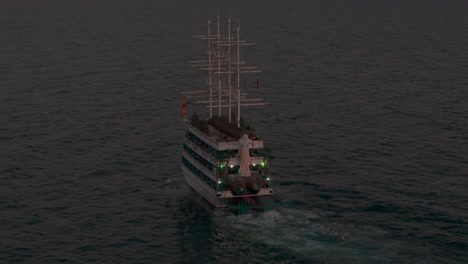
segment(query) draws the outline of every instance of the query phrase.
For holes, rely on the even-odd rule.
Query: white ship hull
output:
[[[214,206],[218,208],[224,208],[227,206],[223,204],[222,204],[217,197],[217,193],[214,189],[204,182],[202,181],[185,167],[186,166],[182,165],[182,170],[185,182],[206,200],[209,202]]]

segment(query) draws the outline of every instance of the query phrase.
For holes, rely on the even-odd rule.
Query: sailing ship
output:
[[[199,35],[195,37],[207,42],[206,58],[202,60],[190,61],[193,67],[198,68],[207,73],[207,87],[198,91],[184,91],[181,103],[181,113],[186,132],[184,137],[181,161],[181,166],[184,178],[187,184],[215,207],[220,208],[238,208],[240,213],[245,213],[252,209],[270,209],[279,201],[273,196],[272,181],[269,171],[271,161],[270,154],[263,141],[256,133],[254,129],[245,122],[241,114],[246,112],[245,107],[263,106],[267,104],[260,98],[248,98],[242,83],[244,74],[248,74],[260,72],[257,67],[247,66],[240,53],[241,47],[255,45],[240,39],[240,27],[232,34],[230,17],[227,21],[226,34],[221,32],[219,14],[216,19],[215,30],[212,31],[211,19],[208,20],[208,31],[206,35]],[[196,112],[187,116],[187,110],[192,105],[200,105],[207,110],[207,117],[202,118]]]

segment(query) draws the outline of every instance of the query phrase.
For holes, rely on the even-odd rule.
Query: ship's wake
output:
[[[292,255],[295,262],[306,262],[313,261],[331,263],[347,262],[358,263],[387,263],[396,262],[394,258],[397,252],[397,244],[385,240],[386,232],[373,227],[355,225],[324,216],[319,212],[302,211],[295,209],[281,208],[263,213],[257,213],[238,216],[231,215],[227,217],[227,225],[236,236],[237,242],[242,244],[246,247],[259,247],[263,249],[256,253],[273,253],[272,258],[281,263],[290,263]],[[267,259],[260,259],[256,256],[251,256],[259,260],[268,262]],[[289,258],[282,259],[281,255],[289,255]],[[254,255],[256,251],[249,251]]]

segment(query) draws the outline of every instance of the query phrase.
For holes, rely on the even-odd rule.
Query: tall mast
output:
[[[232,101],[231,82],[231,14],[228,20],[228,81],[229,97],[228,101],[229,107],[229,123],[231,123],[232,115],[231,105]]]
[[[237,103],[237,126],[240,127],[240,115],[241,117],[240,108],[240,26],[238,26],[237,29],[237,100],[238,98]]]
[[[211,44],[211,19],[209,19],[208,22],[208,65],[209,71],[208,69],[209,75],[209,92],[210,118],[212,117],[213,108],[212,107],[212,93],[213,87],[212,72],[211,67],[212,69],[212,60],[211,56],[212,51]]]
[[[222,90],[221,83],[221,52],[220,47],[221,43],[220,38],[220,19],[219,14],[218,12],[217,21],[217,49],[218,69],[218,116],[221,117],[221,88]]]

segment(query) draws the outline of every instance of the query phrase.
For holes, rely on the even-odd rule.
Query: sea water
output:
[[[377,0],[248,1],[130,0],[72,1],[36,0],[4,1],[0,2],[0,263],[456,263],[466,263],[468,259],[468,124],[468,5],[467,1]],[[191,37],[206,32],[208,16],[215,22],[218,9],[224,22],[231,7],[234,26],[240,25],[242,38],[258,44],[244,50],[247,63],[261,67],[262,72],[243,81],[243,89],[270,102],[265,108],[244,108],[243,115],[272,150],[271,175],[276,193],[287,205],[268,212],[239,215],[214,209],[184,184],[180,166],[182,132],[179,104],[182,91],[202,89],[207,81],[186,62],[202,58],[207,44]],[[207,110],[188,104],[188,112]]]

